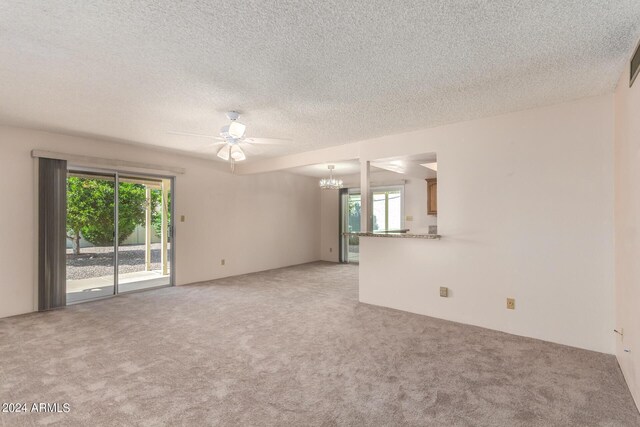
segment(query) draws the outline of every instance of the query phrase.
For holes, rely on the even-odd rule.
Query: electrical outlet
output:
[[[225,259],[221,259],[220,265],[221,264],[223,267],[225,264]]]
[[[413,216],[411,215],[407,215],[405,220],[408,221],[413,221]]]
[[[330,248],[329,252],[332,253],[332,248]]]
[[[513,298],[507,298],[507,309],[515,310],[515,299]]]
[[[446,287],[440,287],[440,297],[448,297],[448,288]]]

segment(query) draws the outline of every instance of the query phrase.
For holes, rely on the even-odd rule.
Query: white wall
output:
[[[361,238],[360,260],[360,301],[486,327],[511,333],[608,353],[614,353],[613,214],[613,150],[614,118],[613,95],[605,95],[557,105],[403,134],[367,140],[337,148],[334,154],[326,150],[248,165],[244,172],[267,170],[273,166],[295,167],[310,161],[329,162],[357,154],[362,161],[435,152],[438,158],[438,231],[445,237],[440,241]],[[438,297],[439,286],[449,286],[452,296],[446,299]],[[516,311],[505,309],[506,297],[516,297]]]
[[[145,147],[0,126],[0,192],[3,200],[1,212],[2,234],[0,241],[0,317],[29,312],[36,308],[37,195],[36,161],[30,157],[30,150],[37,149],[145,162],[185,168],[186,174],[177,176],[175,193],[176,216],[185,215],[185,223],[176,222],[176,284],[184,284],[313,261],[320,259],[320,197],[316,179],[278,172],[249,176],[238,176],[219,170],[227,166],[203,160],[150,149]],[[226,266],[219,265],[222,258],[226,260]]]
[[[321,225],[320,229],[321,237],[321,259],[325,261],[335,262],[339,262],[339,246],[340,242],[339,237],[339,194],[338,190],[321,190]]]
[[[628,68],[619,81],[615,97],[615,111],[616,115],[615,132],[615,246],[616,259],[615,266],[616,288],[616,327],[624,329],[624,338],[617,338],[616,355],[636,403],[640,408],[640,79],[636,79],[634,86],[629,89],[629,71]]]

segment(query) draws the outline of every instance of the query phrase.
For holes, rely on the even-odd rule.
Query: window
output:
[[[403,187],[387,187],[383,188],[374,188],[372,192],[373,194],[373,231],[395,231],[403,229]]]

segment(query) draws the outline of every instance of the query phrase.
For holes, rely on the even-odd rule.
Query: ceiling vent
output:
[[[640,44],[639,44],[631,60],[630,69],[630,87],[632,86],[634,82],[640,71]]]

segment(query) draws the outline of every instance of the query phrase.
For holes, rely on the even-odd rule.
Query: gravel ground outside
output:
[[[114,275],[114,247],[89,247],[81,249],[80,255],[74,255],[72,249],[67,249],[67,280],[75,280]],[[145,271],[145,245],[119,246],[119,274]],[[161,270],[161,243],[155,243],[151,245],[152,251],[151,256],[152,270]],[[169,259],[171,259],[171,245],[169,245]]]

